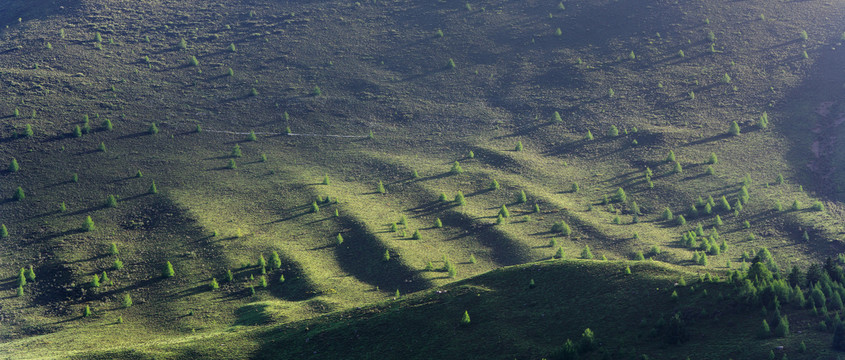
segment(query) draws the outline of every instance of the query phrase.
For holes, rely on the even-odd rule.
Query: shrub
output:
[[[729,134],[735,136],[740,135],[740,128],[737,122],[735,121],[733,121],[730,126],[729,130]]]
[[[823,203],[819,201],[815,201],[812,206],[812,210],[817,211],[824,211],[825,209],[825,208]]]
[[[615,137],[619,136],[619,132],[618,128],[614,125],[611,125],[609,129],[608,130],[607,135],[610,137]]]
[[[80,182],[79,181],[78,175],[77,173],[73,173],[71,178],[71,182],[76,183]]]
[[[94,222],[90,216],[89,217],[88,215],[83,223],[82,230],[85,231],[92,231],[96,229]]]
[[[723,77],[722,78],[722,82],[726,84],[732,83],[731,82],[732,80],[729,74],[725,73]]]
[[[463,173],[463,170],[460,165],[458,161],[455,161],[452,166],[450,170],[450,173],[453,174],[459,174]]]
[[[804,30],[802,30],[799,34],[801,40],[808,40],[808,35],[806,31]]]
[[[585,246],[581,253],[581,258],[584,259],[593,259],[594,257],[589,246],[590,245],[585,245]]]
[[[170,261],[167,261],[162,270],[162,276],[166,278],[169,278],[175,276],[175,272],[173,267]]]

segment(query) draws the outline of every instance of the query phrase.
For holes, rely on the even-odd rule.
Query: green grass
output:
[[[0,358],[86,356],[87,349],[117,351],[134,348],[170,358],[213,353],[209,344],[224,339],[238,349],[221,357],[259,357],[267,351],[273,328],[319,326],[335,340],[347,324],[330,324],[351,315],[359,328],[410,321],[415,325],[388,335],[409,335],[418,326],[454,344],[470,337],[483,339],[472,352],[422,341],[414,343],[435,353],[543,357],[591,325],[587,319],[535,329],[522,328],[514,319],[561,311],[543,289],[545,270],[537,272],[538,291],[508,297],[523,285],[493,286],[496,268],[550,259],[558,248],[548,246],[553,237],[571,260],[588,244],[596,256],[622,261],[656,246],[663,251],[653,259],[666,266],[634,265],[636,281],[641,266],[659,278],[661,271],[722,271],[727,259],[737,265],[740,254],[768,246],[783,269],[806,265],[843,252],[837,138],[842,55],[830,50],[842,35],[835,22],[845,7],[817,2],[642,4],[599,0],[568,4],[560,11],[555,4],[485,1],[471,5],[436,2],[285,3],[260,1],[244,7],[218,2],[142,3],[88,0],[67,4],[68,13],[14,0],[0,7],[1,42],[0,153],[4,164],[16,158],[20,171],[0,173],[0,221],[10,232],[0,252]],[[725,224],[718,231],[731,248],[702,267],[691,263],[693,251],[680,246],[681,235],[701,223],[708,231],[715,217],[688,218],[682,227],[658,220],[664,207],[682,215],[698,196],[733,199],[747,173],[751,178],[750,201],[738,215],[719,213]],[[633,335],[640,319],[626,319],[618,325],[594,328],[599,336],[659,357],[678,355]],[[635,225],[627,203],[616,214],[599,202],[621,187],[643,210]],[[269,286],[252,296],[248,287],[259,285],[258,256],[281,253],[283,269],[268,271]],[[329,351],[347,346],[363,357],[375,350],[408,358],[401,350],[318,340]],[[777,199],[788,208],[796,198],[806,206],[823,199],[828,211],[771,211]],[[19,299],[15,281],[18,269],[32,264],[38,276]],[[299,335],[277,335],[293,357],[311,352]],[[493,308],[510,306],[536,300],[539,308],[494,316]],[[115,285],[89,290],[84,284],[105,269]],[[445,257],[456,265],[456,276],[424,269],[430,261],[439,270]],[[113,272],[109,245],[117,242],[125,268]],[[466,194],[466,206],[438,203],[440,192],[452,199],[459,190]],[[548,231],[560,219],[572,225],[572,236],[558,236]],[[598,316],[626,315],[611,302],[590,312]],[[742,347],[732,339],[712,352],[745,359],[733,352]],[[388,310],[395,290],[412,295],[394,312]],[[663,159],[673,149],[684,171],[676,175]],[[467,309],[473,321],[468,330],[449,326]],[[408,220],[405,238],[388,230],[404,214]],[[209,291],[211,278],[222,279],[229,268],[236,280]],[[310,204],[319,196],[338,200],[310,214]],[[464,295],[441,299],[429,291],[442,286]],[[90,134],[72,135],[84,115],[90,116]],[[573,261],[599,276],[620,264],[593,266]],[[236,169],[226,168],[235,144],[243,150]],[[171,260],[177,276],[161,280],[161,265]],[[772,121],[766,130],[752,126],[764,110]],[[714,175],[704,175],[711,152],[719,155]],[[811,333],[803,338],[817,350],[827,340]],[[95,220],[96,231],[79,232],[86,215]],[[24,201],[7,201],[19,185],[27,192]],[[732,120],[740,124],[741,136],[724,136]],[[512,215],[496,226],[496,214],[506,204]],[[120,305],[123,293],[130,293],[136,305],[124,310]],[[647,165],[655,172],[651,190],[642,175]],[[509,345],[504,353],[491,346],[500,336]],[[86,304],[95,312],[93,318],[78,318]],[[102,206],[109,194],[117,196],[117,207]],[[829,115],[816,113],[824,102],[831,102]],[[356,308],[374,309],[375,315],[361,317]],[[456,160],[465,172],[447,174]],[[515,203],[518,192],[526,191],[527,203]],[[616,138],[605,135],[612,125],[621,132]],[[658,302],[653,312],[667,311],[671,306]],[[34,137],[19,137],[31,123]],[[385,195],[375,192],[379,180],[387,187]],[[798,31],[807,30],[808,40],[798,41]],[[99,129],[107,117],[114,130]],[[783,174],[787,183],[775,185],[776,175]],[[473,292],[488,300],[470,302]],[[709,337],[695,347],[718,343]],[[495,178],[501,189],[487,190]],[[481,305],[480,312],[459,307]],[[708,30],[716,39],[711,52]],[[148,134],[153,121],[160,132]],[[159,193],[148,193],[154,180]],[[596,138],[582,140],[589,129]],[[94,151],[105,142],[108,152]]]

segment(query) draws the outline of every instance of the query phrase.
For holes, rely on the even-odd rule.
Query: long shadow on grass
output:
[[[346,241],[335,249],[336,259],[342,269],[362,281],[383,289],[398,289],[403,293],[415,292],[432,286],[430,281],[420,276],[419,272],[410,268],[395,254],[391,254],[392,258],[388,261],[383,261],[383,255],[387,249],[376,236],[357,221],[342,216],[338,221],[342,228],[351,229],[343,234]]]

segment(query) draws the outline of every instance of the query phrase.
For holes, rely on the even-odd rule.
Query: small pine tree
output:
[[[319,206],[315,200],[311,205],[311,213],[318,213],[320,210]]]
[[[783,206],[780,200],[776,200],[775,205],[775,207],[774,207],[776,211],[783,211]]]
[[[678,215],[675,219],[676,224],[679,226],[687,225],[686,224],[686,220],[684,216],[682,215]]]
[[[469,262],[472,264],[476,264],[477,262],[476,257],[475,259],[474,254],[471,254],[469,258]]]
[[[768,127],[769,123],[767,112],[764,112],[761,116],[757,124],[759,128],[764,129]]]
[[[466,205],[466,201],[464,196],[462,192],[460,191],[458,191],[456,196],[455,197],[455,203],[456,203],[460,206],[462,206]]]
[[[110,119],[106,118],[103,122],[102,125],[102,129],[106,131],[110,131],[113,130],[113,125]]]
[[[630,267],[628,266],[626,266],[624,270],[624,272],[626,275],[630,275],[632,273]]]
[[[23,297],[24,295],[24,290],[23,286],[19,286],[17,287],[16,296],[19,297]]]
[[[24,131],[22,135],[25,137],[32,137],[34,134],[33,128],[32,128],[31,124],[26,124],[25,127]],[[35,110],[33,110],[33,119],[35,116]]]
[[[100,278],[99,275],[95,274],[93,274],[90,283],[90,287],[95,288],[97,288],[101,286]]]
[[[502,205],[498,214],[504,218],[506,218],[510,217],[510,215],[509,211],[506,206],[507,205]]]
[[[257,140],[257,136],[254,131],[250,131],[250,133],[248,135],[246,140],[249,141],[255,141]]]
[[[673,150],[670,150],[667,156],[665,161],[668,163],[676,162],[676,158],[675,154]]]
[[[266,288],[268,287],[268,283],[266,277],[267,276],[261,276],[260,279],[259,286],[260,284],[261,288]]]
[[[114,270],[119,270],[123,268],[123,262],[118,258],[116,258],[113,263],[112,268]]]
[[[571,192],[576,193],[580,191],[580,188],[577,182],[576,182],[571,185]]]
[[[584,249],[582,250],[581,257],[583,259],[593,259],[594,257],[589,246],[590,245],[585,245]]]
[[[662,214],[662,219],[666,221],[670,221],[674,219],[673,213],[672,212],[669,208],[665,208],[665,209]]]
[[[148,127],[148,132],[150,135],[154,135],[158,133],[159,131],[159,130],[155,122],[151,122],[149,128]]]
[[[562,221],[555,222],[551,228],[551,232],[556,233],[560,233],[565,236],[567,236],[571,234],[571,229],[569,225],[565,222],[561,220]]]
[[[157,194],[158,192],[157,185],[156,187],[155,181],[153,181],[150,186],[148,190],[148,193],[151,194]]]
[[[594,137],[590,130],[588,130],[585,136],[585,140],[590,141],[591,141],[595,138]]]
[[[20,167],[16,158],[12,158],[12,159],[9,165],[8,170],[10,172],[18,172],[20,168]]]
[[[515,145],[514,151],[515,151],[519,152],[523,150],[523,145],[521,141],[517,141],[519,142]]]
[[[711,152],[710,156],[707,162],[709,164],[714,165],[718,163],[718,159],[717,155],[713,152]]]
[[[562,121],[562,119],[560,113],[557,111],[556,110],[553,114],[553,122],[556,123],[561,123]]]
[[[461,324],[464,326],[466,326],[470,324],[470,315],[469,317],[468,311],[465,311],[463,315],[461,320]]]
[[[450,168],[450,173],[453,174],[459,174],[463,173],[463,170],[458,161],[455,161],[453,164],[451,170]]]
[[[336,243],[337,245],[341,245],[344,241],[344,238],[343,238],[341,233],[338,233],[336,237]]]
[[[90,317],[92,314],[92,310],[91,312],[90,306],[86,305],[82,312],[82,317]]]
[[[273,269],[277,269],[281,268],[281,263],[282,265],[281,259],[277,251],[273,250],[271,254],[270,267]]]
[[[96,229],[94,222],[90,216],[87,216],[83,224],[82,229],[84,231],[88,231],[88,232],[92,231]]]
[[[113,195],[109,195],[106,200],[105,205],[107,207],[112,208],[117,207],[117,201],[115,196]]]
[[[553,258],[558,259],[563,259],[565,258],[565,254],[562,247],[558,247],[557,251],[556,252],[553,257]]]
[[[36,274],[35,273],[32,265],[29,265],[25,272],[25,276],[28,281],[30,282],[34,282],[36,278]]]
[[[81,137],[83,134],[82,130],[79,125],[76,125],[72,133],[74,137]]]
[[[764,318],[762,322],[758,335],[761,338],[767,338],[771,336],[771,332],[770,327],[768,323]]]
[[[385,250],[385,251],[382,257],[383,261],[387,262],[388,261],[389,261],[391,256],[390,255],[389,250]]]
[[[615,125],[611,125],[609,129],[608,130],[607,135],[610,137],[615,137],[619,136],[619,130]]]
[[[679,174],[683,173],[683,169],[682,165],[678,162],[677,163],[676,161],[673,169],[673,173],[678,174]]]
[[[377,192],[380,194],[385,194],[386,192],[385,186],[384,185],[382,181],[380,180],[377,185]]]
[[[13,195],[12,199],[16,201],[20,201],[24,200],[26,196],[22,187],[17,187],[14,194]]]
[[[524,190],[520,190],[520,191],[516,196],[516,202],[519,203],[523,203],[527,202],[527,196]]]
[[[740,135],[740,128],[737,122],[735,121],[733,121],[730,126],[729,130],[729,134],[733,136],[737,136]]]
[[[168,278],[175,276],[175,272],[173,267],[170,261],[167,261],[164,267],[163,266],[162,275],[163,277]]]
[[[619,202],[625,203],[627,200],[627,196],[624,190],[620,187],[619,187],[613,197],[613,200]]]
[[[7,228],[5,224],[0,224],[0,238],[8,238],[10,235]]]
[[[227,269],[225,276],[225,278],[226,282],[230,283],[233,282],[234,278],[232,271],[229,269]]]

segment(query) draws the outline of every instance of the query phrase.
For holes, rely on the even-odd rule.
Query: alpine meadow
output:
[[[845,155],[845,2],[838,0],[3,0],[0,4],[0,359],[407,359],[832,360],[845,358]]]

